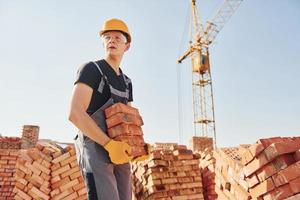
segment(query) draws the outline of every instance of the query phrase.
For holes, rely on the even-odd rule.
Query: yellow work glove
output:
[[[131,153],[131,148],[127,143],[119,141],[116,141],[111,139],[104,147],[108,152],[111,160],[114,164],[122,164],[130,162],[132,158],[128,155]]]
[[[152,151],[152,146],[150,144],[146,143],[145,145],[145,149],[147,153],[146,155],[139,156],[133,159],[132,161],[143,161],[149,159],[151,151]]]

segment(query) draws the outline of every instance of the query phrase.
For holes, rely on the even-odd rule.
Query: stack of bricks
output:
[[[221,148],[214,151],[214,158],[216,159],[215,172],[216,178],[215,176],[216,185],[215,189],[219,199],[243,199],[247,200],[251,199],[264,200],[299,199],[300,194],[300,137],[288,137],[284,138],[276,137],[275,138],[261,139],[254,144],[250,145],[241,145],[235,148]]]
[[[22,140],[21,148],[23,149],[34,148],[37,143],[39,136],[39,126],[28,125],[24,125],[23,128],[22,132],[22,136],[21,140]]]
[[[21,139],[18,137],[0,137],[0,149],[20,149],[21,147]]]
[[[218,195],[218,199],[225,199],[223,200],[230,199],[236,199],[247,200],[251,197],[248,191],[248,185],[245,179],[243,172],[243,166],[241,162],[241,157],[239,153],[239,148],[238,147],[234,148],[221,148],[214,151],[213,155],[216,161],[215,168],[215,191]]]
[[[15,195],[14,199],[19,200],[24,200],[41,199],[46,200],[50,199],[55,200],[61,199],[68,200],[86,200],[87,198],[83,177],[82,177],[77,163],[74,146],[69,144],[65,149],[51,143],[37,143],[36,148],[25,149],[19,150],[19,157],[17,161],[15,177],[16,182],[14,190]]]
[[[15,194],[15,200],[21,200],[42,199],[46,200],[50,199],[50,180],[51,176],[50,175],[51,157],[49,151],[46,147],[40,146],[37,148],[23,149],[19,151],[19,157],[17,161],[15,177],[16,182],[14,190]]]
[[[248,148],[242,149],[242,162],[244,166],[244,173],[249,184],[249,191],[252,198],[267,200],[276,199],[284,199],[290,197],[290,199],[298,199],[291,196],[299,196],[300,190],[300,137],[290,137],[286,138],[276,137],[275,138],[263,139],[258,140],[256,144],[252,145]]]
[[[18,150],[12,149],[0,149],[0,199],[3,199],[10,200],[14,199],[14,195],[13,190],[16,182],[15,181],[14,177],[15,171],[15,167],[18,156]]]
[[[132,165],[133,189],[136,200],[147,200],[151,199],[160,200],[184,200],[195,199],[199,200],[203,199],[202,188],[202,182],[199,165],[199,154],[193,154],[192,150],[187,149],[185,145],[169,144],[156,144],[152,151],[148,160],[137,162]]]
[[[203,187],[203,191],[204,199],[207,200],[213,200],[217,199],[218,196],[216,192],[215,191],[215,158],[213,157],[213,153],[211,149],[209,147],[201,152],[199,152],[200,154],[200,162],[199,167],[200,165],[202,179]]]
[[[62,199],[67,200],[87,200],[87,192],[85,186],[83,177],[81,175],[80,169],[77,162],[76,157],[75,150],[73,145],[69,145],[60,151],[55,152],[53,155],[53,159],[51,162],[51,177],[50,181],[51,185],[51,190],[50,195],[52,200],[58,200]]]
[[[139,113],[138,109],[121,103],[118,103],[113,105],[105,110],[106,121],[108,132],[109,137],[113,139],[118,141],[122,141],[127,143],[132,147],[131,156],[136,157],[147,154],[141,126],[143,125],[143,121]]]
[[[196,136],[194,136],[189,140],[189,145],[190,149],[192,149],[194,153],[196,153],[200,154],[200,162],[199,167],[200,165],[202,179],[203,189],[203,195],[205,200],[212,200],[217,199],[217,194],[215,191],[215,159],[212,152],[213,148],[213,138]]]

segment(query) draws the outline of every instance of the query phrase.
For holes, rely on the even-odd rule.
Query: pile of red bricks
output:
[[[247,178],[246,179],[249,184],[249,191],[252,197],[252,198],[265,199],[283,199],[300,193],[300,137],[288,138],[275,137],[277,138],[261,139],[255,144],[244,150],[242,154],[242,163],[244,166],[244,173]]]
[[[263,200],[284,199],[290,197],[290,199],[298,199],[291,196],[298,196],[299,199],[300,187],[300,137],[286,138],[277,137],[275,138],[261,139],[256,142],[258,143],[251,145],[242,145],[236,148],[222,148],[214,151],[214,156],[216,160],[216,166],[215,170],[216,178],[216,185],[215,189],[219,199],[259,199]]]
[[[237,199],[246,200],[250,199],[250,195],[248,192],[248,186],[243,173],[243,167],[241,163],[241,157],[239,154],[239,148],[221,148],[214,151],[214,157],[216,161],[215,168],[215,191],[218,195],[218,199]]]
[[[51,191],[50,193],[51,199],[56,200],[62,199],[67,200],[71,200],[75,199],[78,200],[82,200],[87,199],[86,190],[85,186],[84,181],[81,175],[80,169],[77,162],[76,157],[74,146],[67,146],[66,148],[53,154],[53,159],[51,162],[52,166],[51,167]]]
[[[18,150],[10,149],[0,149],[0,199],[12,200],[14,197],[13,189],[15,185],[16,182],[14,178],[15,171],[15,167],[18,156]]]
[[[83,179],[79,170],[76,158],[74,146],[70,145],[65,148],[64,149],[54,144],[48,143],[40,144],[38,143],[35,148],[25,149],[19,150],[19,157],[17,161],[15,177],[16,182],[14,190],[15,197],[13,198],[22,200],[41,199],[46,200],[51,199],[56,200],[61,199],[68,200],[78,199],[76,200],[87,199],[86,190]]]
[[[199,152],[200,154],[200,162],[199,167],[200,165],[202,179],[203,187],[203,191],[204,199],[206,200],[210,200],[217,199],[217,194],[215,191],[215,158],[213,157],[213,153],[211,149],[209,148],[201,152]]]
[[[24,200],[37,199],[46,199],[46,200],[50,199],[49,192],[50,194],[50,169],[51,163],[50,163],[52,159],[50,155],[46,154],[42,151],[37,148],[32,148],[25,150],[20,150],[20,155],[17,161],[15,178],[16,182],[16,186],[14,189],[15,194],[15,199],[19,200],[26,199]]]
[[[202,183],[199,165],[199,155],[195,154],[183,145],[171,144],[170,145],[164,144],[156,144],[154,150],[152,151],[149,159],[145,161],[134,163],[132,166],[133,182],[135,198],[138,200],[150,199],[165,200],[182,200],[195,199],[199,200],[203,199],[202,188]]]
[[[132,150],[131,155],[133,157],[137,157],[146,154],[145,145],[143,134],[141,126],[143,125],[143,121],[139,113],[138,109],[121,103],[118,103],[113,105],[105,110],[107,129],[108,127],[108,133],[109,137],[113,139],[118,141],[122,141],[127,143],[131,146]]]

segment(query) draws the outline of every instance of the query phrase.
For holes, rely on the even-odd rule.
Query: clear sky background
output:
[[[185,144],[193,134],[192,124],[191,75],[191,68],[189,59],[179,66],[175,62],[187,46],[188,36],[188,27],[186,23],[189,10],[189,0],[109,0],[72,1],[0,0],[0,95],[0,134],[7,136],[21,136],[21,129],[24,124],[40,125],[40,137],[71,143],[77,129],[67,120],[70,98],[77,69],[83,63],[101,58],[103,54],[102,46],[98,34],[99,29],[105,20],[113,17],[120,18],[127,22],[133,37],[131,49],[127,52],[121,66],[123,70],[133,80],[134,94],[134,106],[139,109],[145,123],[143,127],[146,142],[179,142]],[[300,81],[300,1],[296,0],[277,1],[271,0],[245,0],[225,26],[210,49],[216,116],[217,146],[236,146],[243,143],[253,143],[259,138],[275,136],[300,136],[300,95],[299,91]],[[200,1],[197,2],[202,21],[210,20],[221,4],[221,0]],[[178,88],[177,67],[183,80],[179,83],[182,89],[184,112],[182,124],[184,131],[179,138],[178,117]]]

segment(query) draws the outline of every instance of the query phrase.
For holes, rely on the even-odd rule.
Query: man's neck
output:
[[[107,63],[111,66],[118,76],[119,74],[120,76],[120,69],[119,71],[121,60],[123,58],[116,58],[107,56],[105,59]]]

